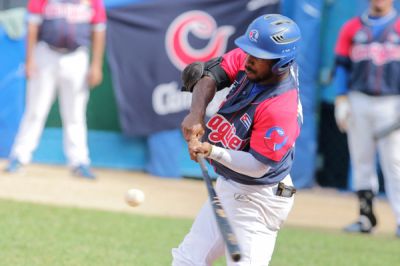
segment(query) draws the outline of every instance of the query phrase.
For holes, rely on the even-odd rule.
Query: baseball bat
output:
[[[377,140],[378,140],[392,133],[392,132],[397,130],[400,129],[400,120],[391,125],[385,128],[384,128],[376,133],[375,132],[374,139]]]
[[[212,184],[211,177],[210,177],[206,166],[204,157],[200,155],[197,155],[197,160],[200,166],[202,173],[203,177],[205,181],[213,211],[215,215],[218,226],[229,253],[232,260],[236,262],[241,259],[241,254],[237,239],[229,223],[229,221],[224,210],[217,194]]]

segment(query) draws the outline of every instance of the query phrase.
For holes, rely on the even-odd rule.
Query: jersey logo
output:
[[[246,112],[240,119],[241,123],[244,125],[247,130],[249,130],[250,127],[252,122],[250,117]]]
[[[374,64],[379,66],[390,62],[391,61],[396,61],[400,60],[400,46],[390,43],[379,43],[375,42],[370,44],[359,44],[354,46],[351,51],[350,57],[353,62],[357,62],[365,60],[371,60]]]
[[[270,149],[274,151],[277,151],[284,147],[288,140],[288,136],[285,136],[285,132],[281,127],[275,126],[267,130],[264,137],[264,142],[266,146]]]
[[[79,4],[58,2],[52,3],[54,2],[50,2],[45,6],[44,13],[44,18],[52,20],[53,19],[57,19],[61,18],[67,20],[70,24],[86,23],[90,23],[93,16],[94,12],[91,7],[91,5],[83,4]]]
[[[232,150],[240,150],[247,144],[247,140],[243,140],[238,136],[236,134],[236,130],[235,126],[230,123],[221,115],[217,114],[208,121],[206,126],[211,130],[210,134],[208,136],[209,140],[214,143],[222,143],[223,147],[228,148]]]

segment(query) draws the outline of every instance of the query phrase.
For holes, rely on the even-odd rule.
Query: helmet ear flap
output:
[[[294,62],[294,58],[292,57],[284,57],[286,58],[281,58],[279,61],[274,64],[272,68],[272,72],[275,74],[281,74],[286,71],[286,70],[290,68],[290,67]]]

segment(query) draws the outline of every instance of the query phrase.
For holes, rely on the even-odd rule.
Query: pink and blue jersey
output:
[[[289,75],[287,79],[278,84],[263,86],[249,81],[244,71],[244,63],[247,55],[240,49],[235,49],[223,56],[221,66],[233,84],[229,93],[217,113],[210,118],[206,124],[206,132],[205,137],[211,144],[228,149],[249,152],[258,160],[272,167],[270,171],[260,178],[254,178],[236,172],[215,161],[211,162],[218,174],[244,184],[253,185],[278,183],[290,173],[294,157],[294,144],[300,132],[301,116],[297,82],[293,76]]]
[[[29,22],[40,24],[39,37],[39,41],[43,41],[56,48],[63,48],[71,51],[81,46],[89,47],[91,43],[91,35],[93,30],[105,30],[106,15],[102,0],[31,0],[28,2]]]
[[[400,94],[400,21],[395,11],[383,17],[376,18],[366,15],[349,20],[342,28],[339,35],[335,49],[337,70],[335,71],[337,76],[335,81],[338,89],[338,94],[345,94],[349,91],[359,91],[369,95],[391,95]]]

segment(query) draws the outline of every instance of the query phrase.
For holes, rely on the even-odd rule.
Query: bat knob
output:
[[[235,253],[231,254],[231,257],[234,262],[236,262],[240,261],[241,257],[240,253]]]

